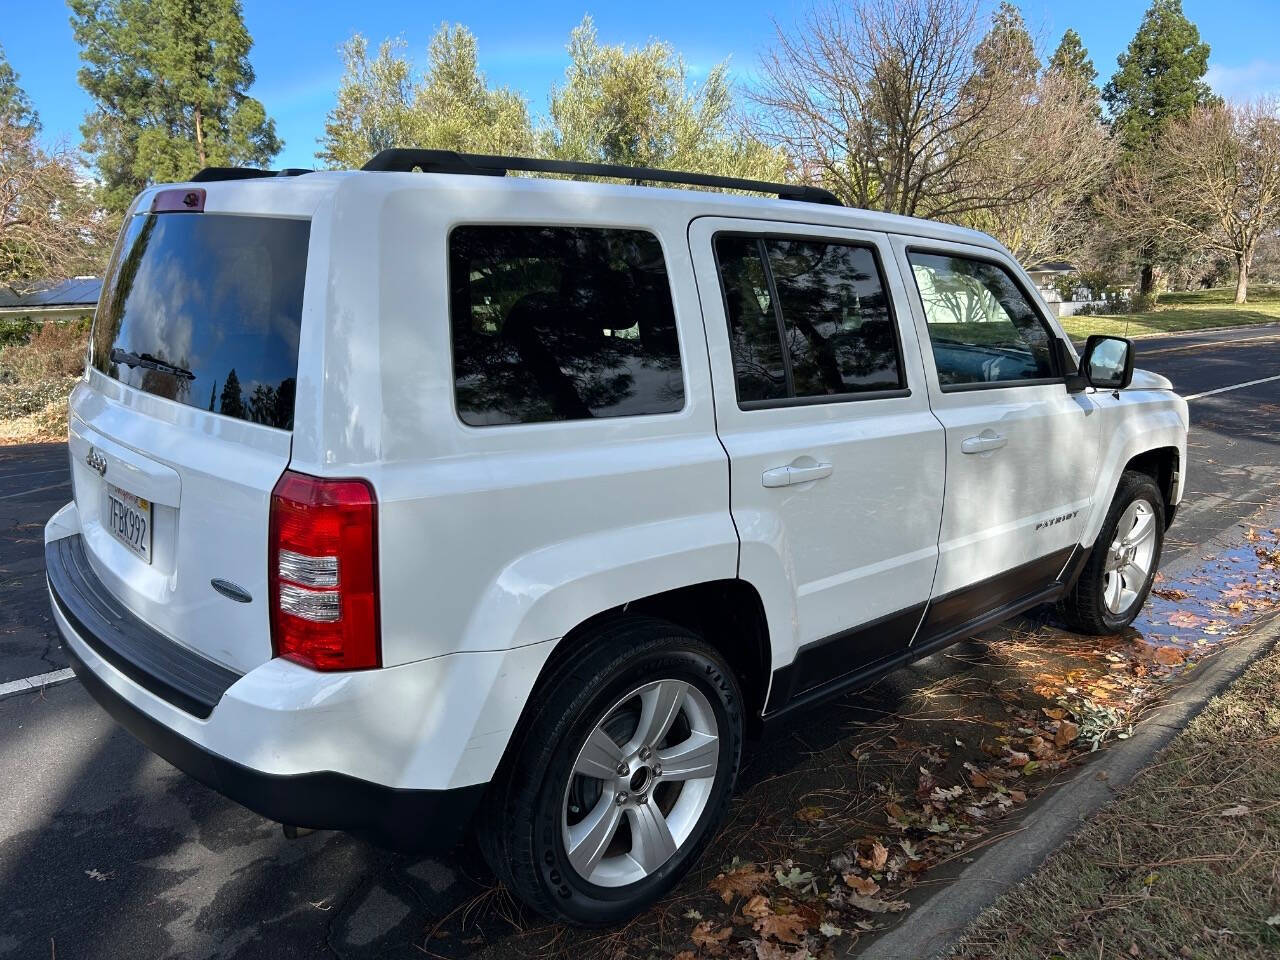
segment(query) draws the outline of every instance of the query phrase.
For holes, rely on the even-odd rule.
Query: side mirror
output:
[[[1090,335],[1087,341],[1080,365],[1081,372],[1089,385],[1099,389],[1120,390],[1130,385],[1133,374],[1135,349],[1131,339],[1104,335]]]

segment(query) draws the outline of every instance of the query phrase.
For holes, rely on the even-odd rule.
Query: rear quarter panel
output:
[[[518,192],[491,188],[484,178],[464,178],[462,185],[420,174],[381,174],[378,178],[352,177],[335,192],[331,210],[315,215],[312,231],[327,234],[328,259],[322,342],[304,351],[310,375],[300,372],[298,405],[308,402],[310,426],[295,429],[292,468],[322,475],[368,477],[378,495],[381,616],[384,662],[390,665],[462,651],[501,650],[558,638],[595,613],[663,590],[736,575],[738,544],[728,508],[728,460],[716,437],[705,337],[685,241],[687,215],[643,198],[569,196],[536,182]],[[686,404],[677,414],[473,428],[459,420],[454,402],[448,293],[448,233],[458,223],[522,223],[640,228],[656,234],[664,249],[677,320]]]

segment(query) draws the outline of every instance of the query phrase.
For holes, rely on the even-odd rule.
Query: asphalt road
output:
[[[446,861],[399,858],[339,834],[319,834],[288,842],[277,827],[218,797],[149,753],[113,724],[74,681],[0,700],[0,957],[192,957],[423,956],[414,948],[434,922],[488,882],[475,856],[463,850]],[[1279,379],[1193,399],[1187,496],[1166,546],[1165,565],[1206,552],[1280,491],[1280,383]],[[69,496],[65,448],[54,445],[0,448],[0,683],[56,670],[66,665],[49,617],[43,577],[42,524]],[[1138,364],[1168,376],[1185,396],[1280,375],[1280,326],[1140,340]],[[825,723],[819,708],[813,723]]]

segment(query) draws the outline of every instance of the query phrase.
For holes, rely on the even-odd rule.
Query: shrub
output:
[[[84,369],[88,327],[86,320],[63,323],[49,321],[39,325],[32,324],[22,339],[17,336],[0,346],[0,439],[28,441],[65,436],[67,397]]]

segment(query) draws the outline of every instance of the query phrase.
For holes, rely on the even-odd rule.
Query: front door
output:
[[[903,283],[886,236],[878,233],[747,220],[701,218],[691,224],[690,242],[707,332],[719,434],[731,463],[731,511],[741,539],[740,575],[764,594],[766,611],[790,610],[791,617],[770,618],[775,675],[768,710],[802,699],[876,661],[905,650],[918,626],[935,572],[944,475],[944,432],[930,411],[917,337],[903,304]]]
[[[1050,586],[1062,571],[1079,538],[1090,508],[1100,441],[1095,403],[1086,393],[1068,394],[1054,341],[1059,336],[1010,263],[994,251],[953,244],[914,245],[908,240],[893,241],[909,287],[926,366],[932,409],[946,430],[946,491],[939,543],[940,557],[930,610],[917,642],[926,642],[987,614],[1017,604]]]

